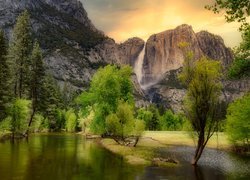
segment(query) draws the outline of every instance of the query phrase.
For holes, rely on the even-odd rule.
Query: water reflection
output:
[[[34,136],[27,142],[23,140],[14,143],[7,142],[0,144],[0,169],[1,179],[25,179],[29,180],[40,179],[84,179],[135,179],[136,175],[141,170],[134,171],[132,167],[128,166],[121,157],[113,155],[113,154],[99,147],[94,143],[90,141],[85,141],[82,136],[63,135],[43,136]]]
[[[31,180],[42,179],[51,180],[78,179],[105,180],[120,179],[118,180],[137,179],[149,180],[156,179],[194,179],[198,180],[225,179],[248,179],[250,174],[249,170],[250,164],[250,160],[224,152],[209,149],[205,151],[200,162],[200,166],[196,167],[190,165],[193,149],[189,147],[181,147],[163,148],[159,150],[158,155],[165,157],[170,157],[180,160],[180,165],[171,167],[156,167],[152,166],[144,167],[131,166],[124,162],[123,158],[113,154],[102,148],[92,141],[86,141],[81,135],[36,135],[30,138],[28,141],[22,140],[12,143],[8,141],[0,144],[0,179],[6,180],[11,179],[23,179]]]

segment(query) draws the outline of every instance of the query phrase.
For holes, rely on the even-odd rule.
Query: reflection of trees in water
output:
[[[202,170],[199,166],[193,166],[194,173],[195,177],[196,180],[203,180],[204,178],[204,176]]]
[[[41,136],[39,141],[29,143],[29,153],[25,155],[28,156],[28,160],[25,179],[84,179],[135,179],[135,171],[124,163],[121,157],[115,155],[103,149],[92,142],[83,140],[81,136]],[[35,149],[37,146],[40,150]]]

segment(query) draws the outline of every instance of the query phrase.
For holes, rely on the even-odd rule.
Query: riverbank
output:
[[[193,138],[190,132],[182,131],[145,131],[142,136],[142,141],[139,143],[146,144],[150,144],[153,142],[151,141],[156,141],[161,144],[164,145],[173,145],[192,146],[196,146],[197,139]],[[208,142],[206,147],[223,150],[228,150],[232,147],[226,136],[223,132],[218,132],[220,133],[215,133],[210,139]]]
[[[178,160],[172,159],[166,159],[171,162],[165,162],[158,159],[162,158],[156,153],[158,148],[166,147],[167,148],[171,146],[190,146],[194,147],[196,142],[188,132],[178,131],[145,131],[139,141],[137,147],[130,147],[118,145],[114,140],[110,139],[100,139],[99,142],[103,147],[116,154],[123,156],[129,164],[138,165],[153,165],[151,164],[162,166],[174,166],[179,165],[170,161],[174,161],[178,162]],[[215,149],[226,150],[228,151],[231,147],[229,142],[224,134],[225,133],[218,133],[211,137],[210,141],[208,142],[207,147]]]

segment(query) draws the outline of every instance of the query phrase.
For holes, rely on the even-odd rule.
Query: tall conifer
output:
[[[22,98],[29,98],[30,92],[29,92],[31,69],[31,63],[30,56],[32,43],[31,38],[31,34],[30,19],[28,11],[24,11],[17,19],[16,25],[15,25],[13,33],[13,38],[10,46],[9,55],[10,60],[13,65],[13,69],[12,67],[14,77],[13,79],[14,91],[15,97]]]
[[[0,121],[4,119],[6,116],[7,112],[7,108],[11,97],[10,84],[10,71],[9,66],[7,60],[7,44],[4,35],[4,33],[1,29],[0,32]]]

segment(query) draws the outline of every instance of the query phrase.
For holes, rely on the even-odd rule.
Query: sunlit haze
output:
[[[179,25],[184,24],[192,25],[195,32],[199,32],[201,30],[206,30],[212,33],[222,36],[227,46],[233,47],[239,44],[241,37],[238,31],[239,24],[235,23],[226,23],[223,13],[219,14],[215,14],[205,9],[204,6],[213,2],[212,0],[135,0],[81,0],[90,18],[95,26],[99,29],[103,31],[110,37],[116,40],[116,42],[122,42],[132,37],[139,37],[145,40],[151,35],[163,31],[174,28]]]

